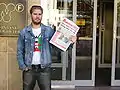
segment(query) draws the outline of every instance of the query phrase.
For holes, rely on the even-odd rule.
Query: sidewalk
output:
[[[74,88],[70,89],[71,88],[65,89],[67,88],[55,89],[55,88],[51,90],[120,90],[120,87],[112,87],[108,86],[104,87],[100,86],[102,87],[76,87],[73,89]]]

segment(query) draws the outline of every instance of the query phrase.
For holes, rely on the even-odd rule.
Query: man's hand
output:
[[[23,71],[28,71],[30,69],[27,67],[23,69],[25,70]]]
[[[71,43],[75,43],[77,39],[77,36],[72,36],[68,39],[71,41],[73,42]]]

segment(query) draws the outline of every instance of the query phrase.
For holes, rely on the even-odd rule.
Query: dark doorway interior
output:
[[[114,0],[98,0],[98,22],[99,22],[97,30],[96,45],[96,56],[99,56],[99,53],[101,53],[101,56],[100,55],[101,59],[105,58],[104,59],[105,64],[110,64],[112,63],[112,39],[113,35],[112,37],[113,31],[112,33],[113,29],[113,26],[112,28],[113,23],[113,19],[114,5]],[[95,82],[95,86],[110,86],[111,84],[111,68],[103,67],[98,67],[98,57],[96,61]],[[99,44],[101,44],[101,52],[99,52]],[[102,45],[103,46],[104,44],[104,51],[102,51],[103,49]],[[102,56],[102,54],[103,54],[105,55]],[[103,28],[104,32],[102,30]],[[101,37],[98,36],[102,35],[101,36]],[[103,25],[104,27],[101,26]],[[100,42],[102,43],[99,43]],[[107,63],[106,62],[107,60]]]
[[[111,85],[111,68],[98,68],[98,65],[96,64],[96,73],[95,73],[95,86],[110,86]],[[97,62],[96,62],[97,63]]]

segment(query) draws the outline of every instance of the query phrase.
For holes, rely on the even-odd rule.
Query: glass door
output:
[[[72,88],[73,87],[74,89],[74,84],[72,82],[74,76],[76,76],[72,74],[74,74],[72,70],[73,67],[72,62],[72,49],[70,49],[65,52],[59,50],[55,47],[53,47],[52,50],[52,78],[51,76],[52,80],[52,87],[55,88],[53,87],[58,87],[58,88],[62,87],[66,88],[64,87],[70,88],[68,87]],[[71,0],[47,0],[47,4],[49,5],[44,5],[43,7],[47,6],[47,7],[48,12],[46,12],[46,17],[43,18],[45,18],[47,23],[46,24],[50,25],[55,31],[58,27],[58,26],[63,19],[64,18],[66,17],[67,18],[73,21],[73,2],[75,1]]]
[[[113,32],[114,32],[113,35],[113,44],[112,59],[112,70],[111,81],[111,85],[114,86],[120,86],[120,0],[114,0],[114,19]]]
[[[96,52],[96,28],[97,24],[96,26],[97,20],[97,0],[77,0],[76,5],[77,10],[76,11],[76,23],[80,28],[80,29],[77,35],[78,38],[75,49],[72,51],[75,51],[76,55],[77,56],[73,58],[75,62],[75,85],[78,86],[94,86],[95,78],[95,68]]]
[[[53,62],[52,67],[52,86],[55,87],[59,87],[61,84],[63,88],[64,87],[71,88],[75,86],[94,86],[95,78],[95,68],[96,42],[96,34],[97,10],[97,0],[46,0],[47,3],[44,3],[46,1],[41,0],[41,4],[43,1],[43,4],[42,6],[45,12],[43,14],[43,23],[50,25],[55,31],[58,27],[58,26],[63,19],[65,17],[75,22],[80,28],[80,29],[77,36],[78,38],[77,42],[74,44],[72,49],[70,49],[66,52],[62,52],[55,48],[52,48],[52,58]]]

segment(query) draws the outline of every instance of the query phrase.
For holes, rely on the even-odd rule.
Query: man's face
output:
[[[36,25],[37,25],[41,23],[42,17],[42,13],[40,9],[34,9],[32,15],[31,13],[32,23]]]

